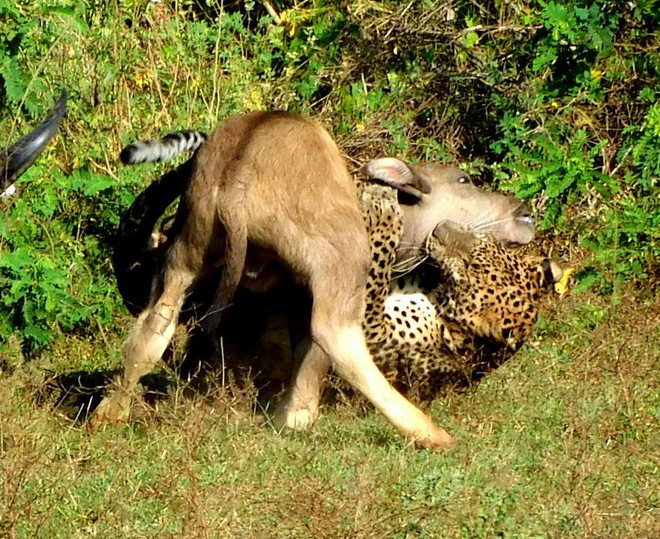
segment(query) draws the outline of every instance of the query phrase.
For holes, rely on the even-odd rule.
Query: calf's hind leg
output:
[[[318,417],[319,405],[323,381],[331,365],[330,359],[321,347],[310,339],[306,339],[296,351],[304,354],[298,366],[285,400],[276,408],[272,424],[279,429],[285,427],[293,429],[303,429],[312,425]]]
[[[365,395],[376,408],[405,436],[413,440],[417,446],[428,448],[443,448],[453,444],[453,438],[393,388],[376,366],[368,350],[361,324],[365,306],[364,300],[367,265],[361,258],[361,250],[353,251],[348,244],[346,249],[324,249],[318,245],[309,245],[315,241],[303,233],[296,242],[307,247],[299,252],[324,252],[324,257],[298,261],[301,267],[305,267],[310,278],[309,284],[313,299],[311,330],[313,340],[329,357],[332,366],[339,375]],[[311,352],[306,355],[294,380],[288,400],[283,407],[285,417],[280,417],[278,422],[289,426],[302,427],[313,421],[313,417],[307,418],[308,413],[315,414],[318,401],[319,382],[328,365],[312,346]],[[337,247],[341,242],[333,242]]]
[[[418,446],[424,448],[444,448],[453,444],[453,438],[443,429],[437,426],[421,411],[394,389],[375,365],[369,353],[361,326],[355,323],[338,326],[323,320],[317,320],[313,325],[314,338],[330,357],[333,367],[338,374],[367,397],[378,410],[383,413],[401,434],[411,439]]]
[[[134,391],[141,377],[151,372],[162,356],[174,333],[177,320],[187,291],[194,279],[195,273],[176,263],[176,258],[170,256],[163,275],[162,292],[150,302],[149,307],[141,313],[131,330],[123,351],[124,361],[124,374],[115,392],[105,397],[94,413],[91,422],[92,426],[108,423],[125,422],[130,415],[131,403]]]

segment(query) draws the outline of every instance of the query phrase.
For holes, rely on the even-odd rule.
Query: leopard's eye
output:
[[[458,183],[463,184],[469,183],[469,178],[466,176],[462,176],[458,178]]]

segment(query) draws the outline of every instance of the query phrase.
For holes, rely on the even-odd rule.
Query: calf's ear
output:
[[[366,176],[368,180],[390,186],[417,199],[421,199],[424,194],[430,194],[432,189],[430,182],[418,174],[406,163],[396,158],[387,157],[371,160],[361,168],[361,172]]]

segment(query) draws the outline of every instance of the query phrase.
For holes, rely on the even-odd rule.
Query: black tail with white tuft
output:
[[[203,144],[206,139],[206,134],[198,131],[182,131],[169,134],[159,140],[138,141],[126,147],[121,151],[120,158],[124,164],[136,164],[148,162],[157,162],[169,160],[185,152],[194,152]]]

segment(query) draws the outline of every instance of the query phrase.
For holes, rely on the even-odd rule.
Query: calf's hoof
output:
[[[419,434],[414,437],[414,446],[421,449],[426,449],[445,450],[455,444],[455,439],[445,430],[434,425],[433,428],[426,432]]]
[[[306,407],[294,407],[285,405],[281,405],[277,409],[272,419],[272,425],[278,430],[288,429],[295,430],[303,430],[311,427],[318,417],[318,409],[313,410]]]
[[[126,423],[130,417],[131,407],[131,396],[126,392],[122,390],[116,390],[113,394],[106,396],[93,413],[89,421],[91,428],[97,428],[105,425]]]

